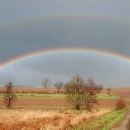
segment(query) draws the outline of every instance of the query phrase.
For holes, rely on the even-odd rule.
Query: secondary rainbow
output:
[[[89,14],[80,13],[76,14],[60,14],[46,15],[42,15],[31,17],[30,17],[23,19],[16,20],[11,22],[11,21],[8,22],[1,25],[0,24],[0,29],[5,29],[9,27],[15,26],[16,25],[30,23],[30,22],[42,19],[44,20],[47,19],[51,20],[50,19],[68,18],[84,18],[86,17],[92,19],[97,19],[101,20],[102,19],[119,23],[124,24],[130,25],[130,20],[128,19],[124,19],[120,17],[100,14]],[[32,57],[40,55],[51,54],[55,53],[68,52],[83,52],[87,53],[92,52],[90,53],[100,54],[108,56],[115,58],[116,58],[130,62],[130,57],[117,53],[104,50],[89,48],[56,48],[52,49],[44,50],[39,50],[34,52],[28,53],[24,55],[19,56],[4,62],[0,64],[0,69],[1,69],[11,64],[13,64],[19,61]]]
[[[118,23],[124,24],[126,25],[130,25],[130,19],[122,18],[122,17],[103,14],[92,14],[94,13],[87,14],[80,12],[82,13],[76,13],[78,14],[73,13],[65,14],[53,14],[41,15],[30,17],[25,18],[21,19],[17,19],[13,21],[9,21],[4,23],[0,25],[0,29],[5,29],[9,27],[15,27],[17,25],[26,24],[34,21],[41,20],[47,20],[56,19],[60,19],[64,18],[62,19],[76,18],[80,19],[85,18],[97,20],[103,20],[112,21]]]
[[[2,69],[12,64],[14,64],[18,62],[29,58],[38,56],[43,55],[51,54],[53,55],[55,53],[70,52],[83,53],[87,53],[100,54],[106,56],[113,57],[111,58],[116,58],[121,60],[126,61],[130,63],[130,57],[120,54],[117,53],[104,50],[89,48],[54,48],[52,49],[48,49],[44,50],[46,49],[36,51],[34,52],[28,53],[14,58],[4,62],[0,64],[0,69]]]

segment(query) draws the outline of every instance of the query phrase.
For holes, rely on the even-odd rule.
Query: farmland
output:
[[[79,111],[73,110],[73,107],[67,102],[65,98],[65,94],[63,94],[64,90],[62,88],[61,93],[62,94],[56,94],[57,90],[53,88],[48,89],[48,94],[44,93],[46,90],[42,88],[14,88],[14,89],[17,93],[17,101],[13,103],[13,105],[11,109],[10,110],[6,109],[3,103],[3,96],[4,95],[0,94],[0,126],[1,130],[11,130],[9,129],[20,130],[24,129],[33,130],[66,130],[75,129],[79,130],[84,128],[85,129],[93,129],[91,130],[98,129],[96,130],[106,127],[104,128],[108,129],[115,126],[122,118],[128,109],[130,104],[129,100],[130,98],[128,94],[130,90],[129,88],[123,90],[123,88],[116,88],[112,89],[111,96],[108,96],[105,91],[106,90],[102,90],[100,94],[98,95],[99,105],[95,105],[94,109],[90,112],[86,110],[82,109]],[[115,110],[115,106],[116,100],[121,96],[122,96],[126,99],[127,105],[127,109],[119,110]],[[105,121],[106,126],[103,126],[103,125]],[[4,89],[2,87],[0,91]]]

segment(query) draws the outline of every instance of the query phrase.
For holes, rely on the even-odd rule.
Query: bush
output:
[[[116,101],[116,107],[117,111],[118,109],[122,109],[122,108],[126,107],[126,104],[122,97]]]

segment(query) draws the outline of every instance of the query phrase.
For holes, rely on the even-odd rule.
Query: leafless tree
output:
[[[12,104],[12,102],[17,100],[16,94],[14,92],[13,87],[13,83],[12,82],[8,82],[5,86],[5,91],[3,95],[4,99],[4,102],[7,108],[10,108]]]
[[[88,78],[86,86],[86,92],[91,94],[92,95],[98,94],[97,93],[97,86],[95,82],[92,78]]]
[[[97,86],[93,79],[92,78],[88,78],[87,84],[86,87],[85,103],[85,105],[87,109],[87,110],[91,111],[91,109],[94,105],[95,104],[99,104],[98,100],[97,99],[97,95],[96,95],[98,91],[97,90]]]
[[[84,79],[80,76],[78,75],[74,75],[76,76],[73,76],[71,80],[65,85],[65,88],[67,95],[66,97],[69,102],[74,106],[76,110],[80,110],[80,108],[84,100],[85,94],[85,83]]]
[[[46,89],[46,93],[47,95],[47,88],[50,87],[50,81],[49,77],[45,77],[44,79],[43,77],[42,84],[43,88],[45,88]]]
[[[104,88],[103,87],[100,83],[98,86],[97,84],[97,89],[99,95],[100,91]]]
[[[54,84],[55,88],[57,88],[58,92],[58,95],[60,90],[63,86],[63,82],[58,82]]]
[[[107,88],[106,89],[106,90],[109,96],[110,96],[111,88],[109,87]]]

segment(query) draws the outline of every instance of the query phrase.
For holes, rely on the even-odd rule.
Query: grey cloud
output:
[[[83,18],[79,19],[78,17],[76,18],[64,18],[50,19],[52,20],[46,19],[47,20],[41,19],[38,22],[37,20],[33,22],[21,24],[18,24],[11,27],[0,30],[1,44],[1,50],[3,54],[4,50],[10,54],[6,56],[8,57],[10,56],[14,57],[14,55],[19,55],[41,49],[53,48],[70,47],[89,47],[102,49],[116,52],[128,55],[130,54],[129,52],[130,44],[129,45],[130,37],[129,38],[130,30],[130,25],[118,23],[113,21],[107,21],[102,19],[98,20],[99,19]],[[15,52],[14,54],[14,50],[15,48]]]
[[[26,60],[17,63],[11,66],[11,68],[9,67],[6,68],[6,72],[10,72],[9,73],[0,76],[0,81],[2,82],[3,78],[6,79],[10,79],[16,83],[19,84],[23,84],[35,86],[41,86],[41,82],[44,76],[45,77],[50,77],[52,85],[52,87],[54,83],[58,81],[68,82],[73,75],[78,74],[84,77],[87,82],[87,77],[93,77],[97,83],[102,83],[105,87],[108,86],[123,86],[124,84],[127,86],[129,85],[129,81],[128,78],[130,75],[127,71],[130,71],[130,66],[129,62],[122,62],[118,59],[113,58],[101,55],[84,53],[58,53],[54,55],[46,55],[40,56]],[[11,73],[10,70],[14,70]]]
[[[23,1],[12,0],[7,2],[3,0],[1,0],[1,9],[0,13],[4,20],[8,21],[9,20],[24,18],[29,16],[31,17],[35,15],[40,15],[53,14],[57,14],[64,13],[62,14],[71,13],[92,13],[103,14],[103,13],[107,15],[107,14],[111,14],[111,16],[114,12],[116,15],[120,15],[123,16],[127,14],[128,17],[129,15],[129,7],[130,1],[128,0],[117,0],[119,1],[105,0],[85,0],[79,1],[81,0],[54,0],[56,1],[48,0],[37,0],[39,1],[31,0],[21,0]],[[4,13],[4,16],[3,14]]]

